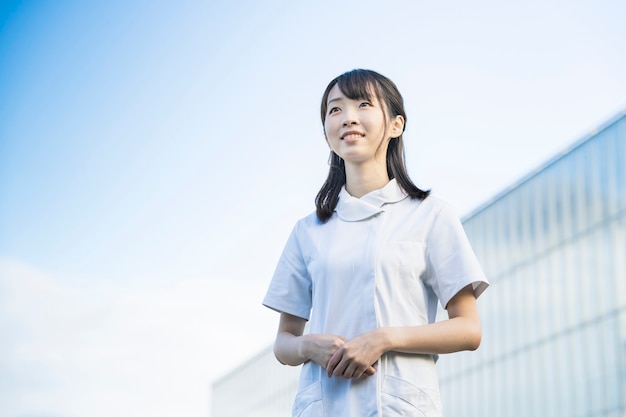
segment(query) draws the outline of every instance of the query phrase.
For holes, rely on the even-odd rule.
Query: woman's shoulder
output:
[[[324,225],[325,223],[320,221],[318,217],[316,212],[312,212],[307,215],[297,220],[293,230],[300,231],[304,231],[309,230],[313,228],[317,228]]]
[[[453,207],[445,200],[437,196],[430,194],[426,198],[422,199],[416,199],[408,198],[403,201],[405,202],[414,205],[421,211],[433,212],[450,211],[454,212]]]
[[[431,194],[422,200],[414,199],[407,199],[403,201],[404,204],[408,204],[403,211],[405,215],[422,223],[431,223],[429,224],[456,222],[460,221],[460,216],[453,206],[445,200],[437,196]]]

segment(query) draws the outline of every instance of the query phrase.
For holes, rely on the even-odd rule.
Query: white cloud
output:
[[[182,278],[167,285],[157,285],[145,290],[85,285],[81,288],[65,283],[51,275],[15,261],[3,259],[0,263],[1,328],[3,336],[0,363],[0,385],[3,393],[0,402],[5,416],[38,415],[88,416],[135,415],[169,416],[173,415],[208,416],[211,382],[256,353],[272,341],[277,319],[274,313],[263,308],[260,303],[266,283],[262,282],[206,278],[202,277]]]

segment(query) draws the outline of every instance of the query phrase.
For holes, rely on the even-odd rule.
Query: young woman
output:
[[[402,136],[406,123],[403,100],[394,83],[382,75],[370,70],[354,70],[341,75],[330,82],[322,98],[321,116],[327,143],[331,150],[329,175],[316,198],[317,211],[295,224],[262,304],[280,312],[280,323],[274,347],[275,355],[281,363],[295,366],[303,363],[298,392],[293,408],[293,416],[406,416],[441,416],[441,406],[435,363],[438,354],[479,348],[481,328],[475,300],[489,286],[456,214],[447,204],[415,186],[409,177],[405,166]],[[448,320],[434,322],[438,301],[447,310]]]

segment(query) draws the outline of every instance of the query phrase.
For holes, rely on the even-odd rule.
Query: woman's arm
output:
[[[480,343],[482,334],[475,296],[471,284],[460,291],[451,299],[446,307],[450,319],[423,326],[391,327],[382,327],[356,337],[345,343],[335,352],[328,362],[327,373],[349,378],[359,377],[365,364],[374,364],[385,352],[392,351],[408,353],[438,354],[477,349]]]
[[[280,363],[288,365],[296,366],[311,360],[326,368],[329,360],[339,347],[345,343],[345,337],[327,334],[311,334],[303,335],[306,320],[286,313],[281,313],[279,327],[276,339],[274,345],[274,352],[276,357]],[[370,375],[374,373],[374,368],[370,366],[365,373]]]
[[[420,353],[437,354],[450,353],[465,350],[476,350],[480,345],[482,334],[476,301],[472,287],[471,284],[463,289],[451,299],[446,307],[449,319],[424,326],[406,327],[393,327],[381,328],[376,330],[379,334],[384,351],[395,351],[409,353]]]
[[[278,331],[274,345],[274,354],[279,362],[286,365],[297,366],[309,360],[302,352],[302,336],[306,322],[305,319],[285,313],[281,313]]]

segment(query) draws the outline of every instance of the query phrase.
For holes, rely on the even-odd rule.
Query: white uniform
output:
[[[488,282],[470,246],[458,217],[447,204],[431,195],[422,201],[409,198],[393,179],[384,187],[357,199],[342,189],[335,213],[327,223],[321,223],[314,213],[299,221],[291,233],[263,302],[267,307],[309,320],[309,333],[323,333],[339,335],[349,339],[378,327],[424,325],[435,321],[437,298],[443,307],[460,290],[471,283],[477,297],[487,288]],[[298,392],[293,408],[293,416],[356,416],[360,417],[423,416],[441,416],[441,405],[434,356],[388,352],[375,365],[377,372],[372,376],[348,380],[341,377],[327,377],[323,368],[311,361],[303,365]]]

